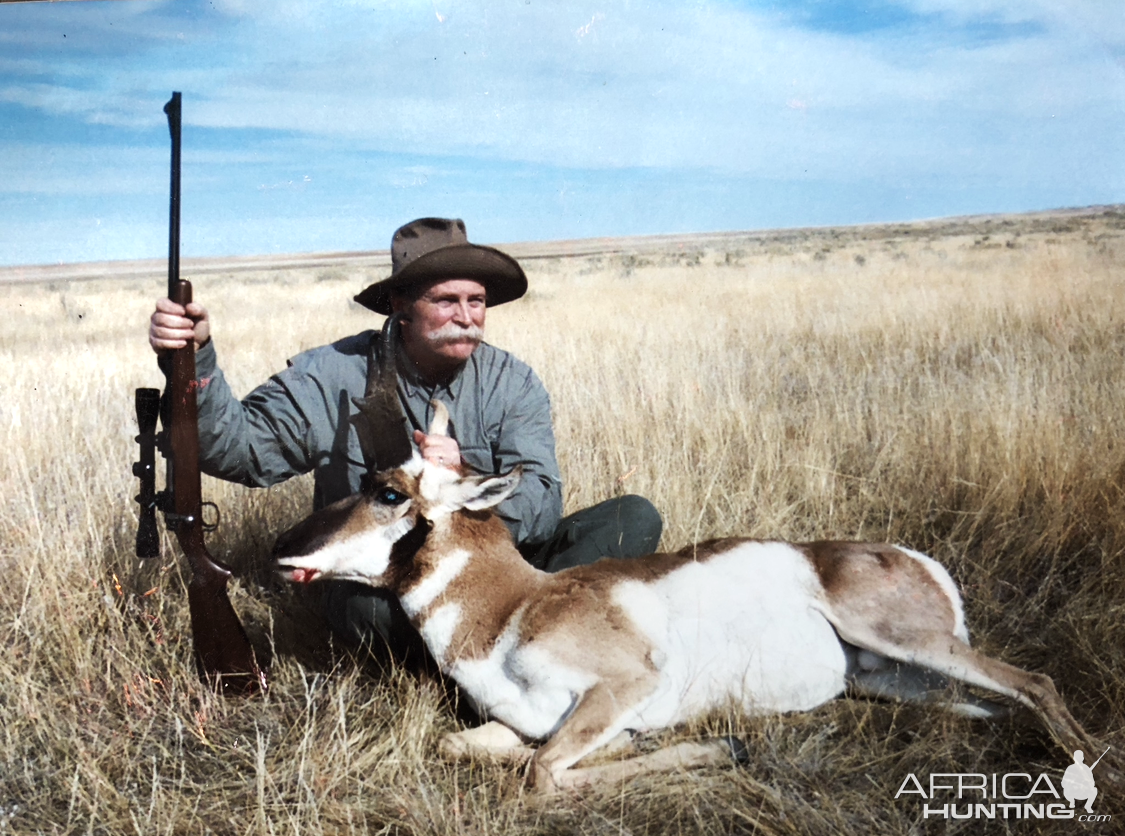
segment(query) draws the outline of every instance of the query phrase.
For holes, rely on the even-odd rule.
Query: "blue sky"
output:
[[[385,249],[394,228],[415,216],[462,216],[473,240],[487,242],[845,224],[1125,202],[1125,9],[1120,0],[803,0],[624,2],[533,0],[366,2],[300,0],[114,1],[0,4],[0,265],[156,257],[166,254],[169,142],[162,106],[174,89],[184,92],[182,253],[186,256]]]

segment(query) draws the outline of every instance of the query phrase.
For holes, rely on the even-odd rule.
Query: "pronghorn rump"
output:
[[[282,576],[302,582],[331,577],[358,580],[394,592],[439,665],[481,714],[505,727],[467,732],[443,742],[443,751],[462,755],[501,750],[514,758],[529,756],[528,741],[545,741],[531,758],[529,779],[543,791],[646,770],[707,762],[730,752],[729,745],[688,744],[607,767],[571,768],[622,733],[669,727],[734,702],[750,713],[808,710],[851,690],[861,694],[938,703],[969,716],[993,716],[1003,712],[996,703],[948,692],[950,678],[1006,695],[1032,709],[1064,747],[1089,746],[1091,740],[1069,713],[1049,679],[997,661],[970,649],[960,595],[946,570],[926,555],[889,545],[829,541],[803,544],[727,539],[629,561],[608,560],[550,575],[526,564],[491,509],[513,490],[520,474],[466,477],[415,457],[404,466],[377,475],[367,490],[315,514],[280,537],[275,551]]]

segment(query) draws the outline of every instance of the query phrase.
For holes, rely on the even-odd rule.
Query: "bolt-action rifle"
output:
[[[136,556],[149,559],[160,554],[155,510],[162,510],[166,528],[174,534],[187,558],[192,574],[188,594],[196,667],[202,679],[218,682],[224,692],[252,693],[266,688],[266,673],[259,668],[252,647],[227,595],[227,584],[232,572],[207,552],[203,535],[217,526],[203,522],[204,503],[201,498],[201,485],[194,345],[190,339],[184,348],[171,351],[165,361],[166,387],[162,398],[158,389],[144,388],[136,389],[136,409],[140,433],[136,439],[141,449],[132,471],[140,480],[140,516],[136,544]],[[168,298],[184,307],[193,300],[190,282],[179,279],[181,92],[174,92],[163,110],[167,114],[172,145],[168,288]],[[157,493],[155,483],[155,453],[158,448],[167,462],[165,489]],[[164,430],[156,432],[158,415]]]

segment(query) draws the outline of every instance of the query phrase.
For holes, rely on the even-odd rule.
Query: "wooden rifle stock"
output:
[[[188,591],[197,672],[207,681],[217,681],[224,692],[251,693],[265,689],[268,683],[226,592],[231,571],[208,553],[204,541],[203,503],[201,496],[195,346],[189,339],[188,346],[170,352],[166,369],[167,383],[159,410],[164,429],[155,442],[167,460],[166,490],[154,495],[153,457],[148,451],[155,421],[149,418],[154,390],[137,390],[138,421],[141,425],[141,460],[134,467],[134,473],[141,478],[141,525],[138,530],[138,557],[155,556],[155,507],[163,510],[166,527],[175,534],[193,572]],[[168,298],[184,307],[192,301],[191,282],[179,279],[180,117],[180,93],[176,91],[165,107],[172,140],[172,166],[170,220]]]
[[[174,533],[187,559],[192,572],[188,593],[196,662],[200,675],[207,679],[219,678],[224,691],[253,692],[266,684],[246,634],[229,600],[226,587],[231,571],[211,556],[205,546],[198,429],[197,390],[195,370],[194,345],[189,342],[187,347],[172,352],[164,397],[164,424],[167,435],[168,489],[165,523]],[[185,306],[191,302],[191,284],[178,279],[171,300]]]

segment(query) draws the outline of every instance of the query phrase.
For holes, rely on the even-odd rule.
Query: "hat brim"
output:
[[[527,291],[527,278],[515,259],[493,248],[474,244],[458,244],[434,250],[419,257],[389,277],[366,288],[354,298],[356,302],[373,311],[386,315],[392,313],[391,296],[394,292],[419,283],[455,279],[468,279],[480,282],[486,289],[486,301],[489,308],[520,298]]]

